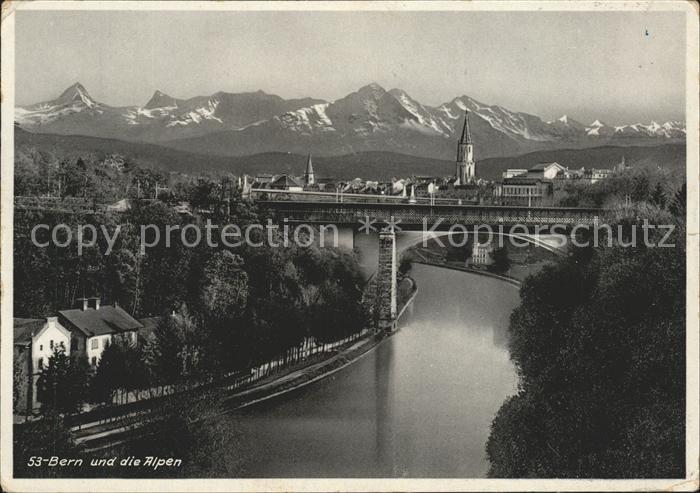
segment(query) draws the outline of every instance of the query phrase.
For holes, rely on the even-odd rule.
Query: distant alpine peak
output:
[[[160,90],[156,90],[151,98],[148,102],[144,107],[146,109],[167,108],[170,107],[177,107],[178,105],[176,99],[166,94]]]
[[[223,153],[251,153],[270,148],[277,150],[298,144],[304,150],[316,144],[327,153],[355,152],[359,149],[388,150],[446,156],[451,156],[467,109],[471,114],[472,132],[481,157],[496,153],[517,153],[545,147],[552,148],[577,144],[596,145],[602,142],[632,142],[633,138],[685,139],[685,122],[660,120],[646,124],[608,125],[598,119],[586,126],[565,114],[546,122],[536,115],[511,110],[495,104],[483,103],[464,94],[436,107],[422,104],[402,89],[394,88],[388,91],[376,82],[372,82],[341,98],[330,102],[312,98],[286,99],[262,91],[235,93],[221,92],[178,100],[158,88],[144,106],[126,106],[114,107],[93,100],[83,85],[77,82],[64,90],[58,99],[15,108],[15,120],[25,128],[48,133],[95,136],[143,142],[174,142],[184,139],[188,144],[201,139],[203,151],[212,152],[211,142]]]
[[[97,104],[90,96],[85,88],[80,82],[76,82],[65,90],[59,97],[58,101],[65,104],[78,103],[82,102],[84,104],[89,107],[95,107]]]
[[[551,122],[546,122],[549,124],[560,129],[561,130],[566,129],[567,132],[571,132],[579,130],[583,130],[586,126],[566,114],[562,115],[562,116]]]
[[[357,90],[357,93],[362,94],[382,94],[386,92],[386,91],[382,86],[375,82],[366,85]]]
[[[455,106],[460,110],[464,112],[468,110],[474,112],[478,112],[482,109],[488,108],[488,106],[466,95],[462,95],[452,100],[450,105]]]
[[[396,97],[400,97],[404,96],[406,97],[410,97],[407,92],[402,89],[398,88],[393,88],[386,92]]]

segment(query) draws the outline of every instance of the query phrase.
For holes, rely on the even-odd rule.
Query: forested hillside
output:
[[[519,392],[506,400],[493,421],[487,448],[491,477],[528,478],[596,478],[683,477],[685,473],[685,233],[684,221],[685,193],[684,188],[665,206],[643,205],[618,222],[622,235],[608,246],[606,236],[598,248],[582,248],[525,280],[521,290],[521,303],[511,315],[508,348],[519,375]],[[638,231],[636,246],[621,246],[631,241],[632,227],[640,227],[645,217],[653,224],[672,224],[675,229],[667,241],[671,248],[645,247]],[[650,238],[657,243],[666,231],[651,230]]]
[[[116,155],[138,164],[163,170],[190,173],[215,172],[227,172],[235,174],[283,173],[302,175],[307,156],[300,154],[278,152],[236,157],[227,157],[192,153],[155,145],[92,137],[35,134],[16,127],[15,134],[17,159],[24,162],[34,159],[27,156],[39,154],[44,162],[90,156],[100,161],[106,156]],[[661,167],[682,175],[685,169],[685,144],[669,144],[649,146],[610,146],[582,149],[570,149],[536,152],[513,157],[479,159],[479,147],[476,143],[476,172],[478,179],[499,180],[506,168],[527,168],[539,162],[555,161],[570,168],[586,167],[611,168],[624,156],[627,163],[634,167]],[[390,152],[361,152],[337,156],[313,156],[317,178],[352,179],[358,177],[370,180],[389,180],[394,177],[425,176],[451,176],[454,172],[454,161],[420,157]],[[308,152],[313,154],[314,149],[309,147]]]

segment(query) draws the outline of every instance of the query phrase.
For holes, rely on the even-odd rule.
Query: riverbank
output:
[[[378,333],[372,333],[356,341],[332,356],[324,358],[320,361],[303,364],[276,375],[272,375],[241,391],[226,391],[225,386],[215,390],[220,394],[223,413],[234,411],[296,390],[333,374],[361,357],[382,342],[388,336]],[[108,423],[98,423],[75,430],[76,442],[84,446],[86,452],[95,452],[126,443],[142,435],[141,427],[152,415],[150,409],[135,422],[126,418]]]
[[[336,353],[317,361],[309,361],[287,368],[279,374],[269,376],[242,390],[227,391],[225,385],[214,389],[222,392],[222,404],[224,413],[250,406],[263,401],[269,400],[304,387],[329,376],[341,370],[369,353],[397,331],[391,333],[369,332],[364,336],[349,343],[345,346],[338,349]],[[127,442],[141,435],[140,427],[153,413],[153,408],[140,411],[140,416],[130,413],[122,418],[118,418],[108,423],[98,422],[73,428],[77,442],[84,446],[86,452],[94,452],[107,449]],[[411,285],[411,294],[401,306],[397,318],[397,322],[418,293],[418,286],[414,280],[407,277]]]
[[[518,304],[519,292],[501,281],[415,263],[410,273],[419,287],[418,294],[400,318],[400,330],[344,369],[298,391],[210,420],[195,429],[199,436],[201,428],[217,433],[221,430],[233,437],[224,444],[201,445],[230,461],[240,460],[240,467],[233,465],[224,471],[212,472],[220,477],[453,477],[484,477],[488,469],[484,449],[493,417],[506,398],[517,393],[517,374],[510,360],[507,345],[507,330],[510,311]]]

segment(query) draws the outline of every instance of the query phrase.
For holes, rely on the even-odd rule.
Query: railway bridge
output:
[[[250,197],[259,207],[278,222],[333,225],[337,228],[339,246],[367,251],[375,258],[377,291],[379,307],[379,328],[390,331],[395,328],[397,309],[396,293],[397,253],[426,238],[435,238],[443,235],[473,233],[489,231],[495,235],[520,237],[537,244],[538,235],[554,234],[558,235],[571,234],[577,226],[596,226],[605,211],[601,209],[586,208],[507,206],[465,204],[458,200],[410,199],[381,195],[347,194],[261,189],[250,189]],[[375,249],[366,242],[369,236],[376,236]]]

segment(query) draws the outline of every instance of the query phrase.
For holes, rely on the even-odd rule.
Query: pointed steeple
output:
[[[461,137],[458,143],[457,149],[456,170],[455,176],[457,181],[454,185],[465,185],[472,182],[475,176],[475,164],[473,158],[473,146],[471,138],[471,134],[469,124],[469,111],[465,109],[465,119]]]
[[[310,152],[307,158],[306,169],[304,175],[304,182],[305,186],[315,185],[315,178],[312,161],[312,156]]]
[[[472,144],[469,123],[469,110],[465,110],[465,117],[462,134],[460,141],[460,144]]]
[[[306,169],[306,175],[312,175],[314,174],[312,160],[312,156],[310,153],[307,158]]]

